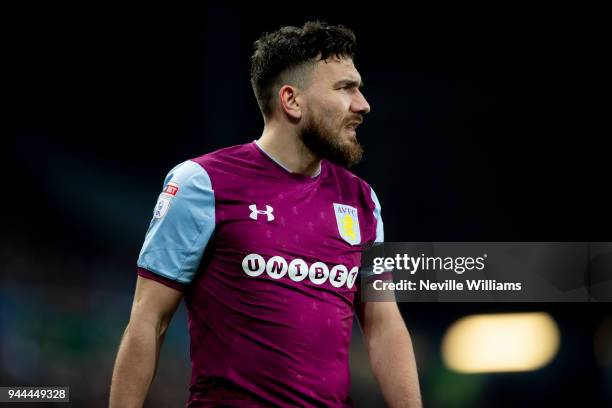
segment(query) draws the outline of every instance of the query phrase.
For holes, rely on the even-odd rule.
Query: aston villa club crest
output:
[[[358,215],[358,212],[356,208],[346,205],[333,203],[338,229],[341,237],[347,242],[352,245],[356,245],[361,243],[361,239]]]

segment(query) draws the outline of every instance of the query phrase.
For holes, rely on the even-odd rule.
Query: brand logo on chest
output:
[[[266,210],[258,210],[257,205],[253,204],[248,207],[250,208],[251,212],[249,216],[251,219],[256,220],[258,219],[258,215],[266,215],[267,217],[267,221],[273,221],[275,218],[273,214],[274,209],[270,205],[266,205]]]
[[[338,288],[345,286],[350,289],[354,286],[359,270],[357,266],[350,268],[342,264],[334,265],[330,268],[325,262],[314,262],[310,266],[303,260],[298,257],[288,262],[283,256],[273,256],[266,261],[262,256],[256,253],[252,253],[245,256],[242,261],[242,268],[245,274],[251,277],[257,277],[266,272],[269,277],[277,280],[287,276],[294,282],[300,282],[308,278],[313,284],[320,285],[329,282],[333,287]]]

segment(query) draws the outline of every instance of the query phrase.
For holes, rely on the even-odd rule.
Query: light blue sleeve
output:
[[[215,200],[210,178],[206,171],[198,164],[192,161],[187,161],[172,169],[168,174],[164,182],[164,189],[158,199],[137,263],[139,267],[146,269],[163,277],[186,284],[192,281],[198,268],[206,247],[215,228]]]
[[[373,189],[371,187],[371,198],[375,205],[374,214],[377,222],[376,227],[376,237],[375,242],[380,242],[380,243],[384,242],[384,228],[382,219],[381,214],[381,206],[379,201]]]
[[[381,214],[381,206],[379,201],[373,189],[370,186],[371,190],[371,198],[375,205],[374,211],[373,211],[376,221],[376,237],[374,243],[374,249],[370,249],[370,251],[376,250],[375,248],[380,245],[384,244],[384,228],[382,219]],[[373,271],[373,266],[368,265],[361,268],[359,277],[361,278],[363,276],[364,279],[369,279],[374,277],[378,277],[379,275]]]

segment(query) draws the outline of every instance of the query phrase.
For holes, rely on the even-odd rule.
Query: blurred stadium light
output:
[[[536,370],[548,364],[554,357],[559,349],[560,339],[559,330],[555,322],[548,313],[515,313],[480,315],[469,316],[462,318],[451,325],[444,337],[442,344],[442,356],[445,363],[450,369],[464,373],[509,372]]]

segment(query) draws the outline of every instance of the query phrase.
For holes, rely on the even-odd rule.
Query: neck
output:
[[[270,122],[265,125],[262,135],[258,140],[258,145],[270,156],[292,172],[312,176],[319,174],[321,160],[313,154],[311,150],[306,147],[302,141],[294,128],[289,128],[277,125],[272,122]]]

